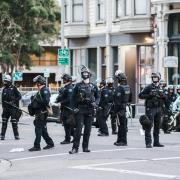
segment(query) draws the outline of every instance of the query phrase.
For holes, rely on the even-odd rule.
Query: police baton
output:
[[[77,109],[73,109],[67,106],[63,106],[65,105],[62,106],[69,110],[73,112],[75,114],[79,112],[79,109],[75,108]]]
[[[20,111],[21,111],[29,115],[31,115],[26,111],[25,111],[14,105],[6,101],[2,101],[5,103],[11,106],[12,107],[13,107],[19,110]]]

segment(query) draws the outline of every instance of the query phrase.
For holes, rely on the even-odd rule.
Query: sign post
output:
[[[44,76],[46,79],[46,87],[48,87],[48,79],[50,75],[49,69],[47,67],[44,71]]]

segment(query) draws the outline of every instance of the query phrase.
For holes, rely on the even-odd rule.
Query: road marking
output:
[[[180,179],[180,177],[175,175],[166,174],[156,173],[145,172],[139,171],[128,170],[122,169],[106,168],[97,168],[90,167],[86,168],[89,170],[102,171],[113,172],[117,172],[123,174],[133,174],[131,175],[136,174],[134,175],[148,176],[161,178],[174,179]]]
[[[11,159],[11,161],[20,161],[27,160],[36,159],[50,157],[62,156],[69,155],[69,153],[60,153],[56,154],[45,155],[39,156],[32,156],[23,158]],[[111,149],[91,151],[91,153],[95,153],[110,152],[115,152],[124,151],[139,150],[144,150],[149,151],[149,150],[151,151],[156,149],[137,148],[123,148],[121,149]],[[83,152],[79,152],[79,153],[75,155],[82,154],[82,153],[85,154]],[[162,150],[166,148],[157,148]],[[176,146],[179,147],[180,147],[180,146]],[[172,150],[172,147],[171,148]]]
[[[146,172],[130,170],[121,169],[109,168],[102,168],[97,166],[106,166],[111,165],[124,164],[139,163],[144,162],[157,161],[172,160],[176,159],[180,159],[180,157],[169,157],[165,158],[157,158],[141,160],[124,161],[118,162],[103,163],[97,164],[91,164],[78,166],[68,167],[72,169],[88,170],[103,171],[112,172],[116,172],[126,174],[133,174],[145,176],[157,177],[171,179],[180,179],[180,176],[167,174],[156,173]]]
[[[47,155],[37,156],[27,157],[23,158],[11,159],[11,161],[19,161],[26,160],[35,159],[42,158],[51,157],[62,156],[69,155],[69,153],[61,153],[57,154],[53,154]],[[145,148],[125,148],[121,149],[116,149],[102,150],[91,151],[91,153],[97,153],[108,152],[123,151],[132,150],[136,150],[147,149]],[[77,154],[75,155],[81,154],[85,154],[82,152],[80,152]]]
[[[85,169],[91,167],[106,166],[110,165],[125,164],[137,163],[142,162],[158,161],[170,160],[179,159],[180,159],[180,157],[167,157],[165,158],[155,158],[151,159],[135,160],[127,161],[113,162],[107,163],[91,164],[86,165],[74,166],[68,168],[82,169]]]

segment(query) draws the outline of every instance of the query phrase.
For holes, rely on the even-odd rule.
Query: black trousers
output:
[[[18,126],[19,116],[17,116],[18,114],[17,110],[12,108],[3,108],[2,117],[2,121],[1,136],[4,137],[5,137],[6,132],[9,118],[11,118],[11,120],[13,131],[15,137],[19,137]]]
[[[116,124],[117,118],[117,116],[115,112],[111,112],[110,114],[111,124],[112,132],[116,132],[117,128],[117,122]]]
[[[49,135],[47,130],[46,121],[47,117],[47,113],[41,113],[36,115],[35,116],[34,124],[35,126],[35,135],[36,135],[34,143],[34,147],[40,148],[41,137],[43,137],[43,138],[48,145],[54,145],[54,143],[50,136]]]
[[[120,142],[127,144],[127,125],[126,110],[124,109],[120,111],[117,113],[118,130],[117,140],[118,144]]]
[[[158,144],[159,142],[159,135],[161,122],[162,112],[162,108],[146,108],[146,114],[150,121],[151,121],[152,125],[150,128],[146,128],[145,131],[145,141],[146,145],[149,144],[151,144],[152,143],[151,130],[154,125],[153,133],[154,143],[154,144]]]
[[[92,124],[93,120],[93,114],[89,112],[82,112],[80,111],[75,117],[76,125],[74,137],[73,148],[78,149],[79,147],[81,136],[83,125],[84,127],[83,140],[82,147],[83,149],[88,148],[90,135],[91,131]]]
[[[70,113],[70,111],[66,109],[62,109],[61,112],[61,119],[64,127],[65,135],[65,141],[66,141],[70,142],[71,140],[71,136],[73,135],[74,137],[74,126],[72,121],[74,120],[69,118],[72,118],[72,116],[70,116],[71,111]]]
[[[99,126],[100,132],[105,134],[108,135],[109,135],[107,123],[107,119],[108,117],[106,115],[107,113],[105,109],[100,109],[99,112]]]

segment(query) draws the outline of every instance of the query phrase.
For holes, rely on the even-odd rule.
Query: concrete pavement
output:
[[[32,118],[26,117],[21,121],[20,128],[21,141],[14,141],[11,128],[9,125],[6,141],[0,141],[0,159],[7,159],[6,166],[6,171],[0,174],[0,179],[5,180],[60,180],[91,180],[89,179],[97,180],[101,179],[106,180],[114,180],[118,179],[129,180],[136,180],[176,179],[180,179],[180,141],[179,139],[180,133],[173,133],[169,135],[161,134],[161,142],[166,146],[163,148],[159,148],[145,149],[144,136],[141,136],[139,131],[140,127],[137,119],[133,119],[132,126],[129,122],[128,141],[128,147],[119,147],[112,145],[116,140],[116,135],[111,135],[108,137],[97,137],[97,129],[93,128],[92,131],[92,135],[90,139],[90,145],[91,153],[81,153],[81,146],[80,149],[80,154],[70,155],[68,153],[73,144],[67,145],[61,145],[58,143],[64,139],[64,133],[61,125],[53,123],[49,123],[48,126],[49,132],[55,142],[55,148],[32,153],[28,152],[28,148],[32,147],[34,138],[34,128],[32,124]],[[11,149],[23,148],[26,151],[10,153]],[[1,162],[0,164],[0,170],[4,166]],[[41,147],[45,146],[44,140]]]

